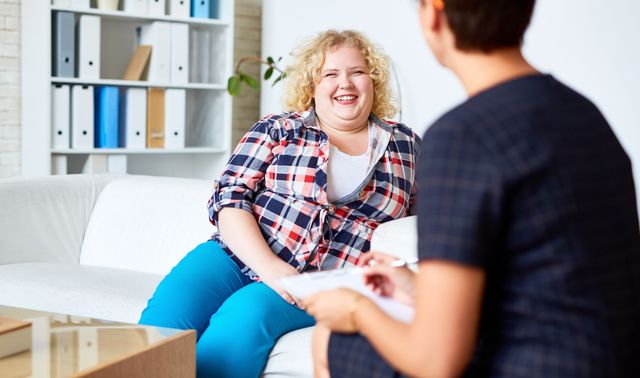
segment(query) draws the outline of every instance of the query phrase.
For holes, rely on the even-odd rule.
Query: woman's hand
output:
[[[402,303],[410,305],[414,305],[416,286],[416,274],[405,266],[399,267],[389,265],[399,260],[398,258],[385,254],[377,252],[368,252],[359,264],[365,267],[365,283],[371,290],[379,295],[392,298]]]
[[[279,282],[280,278],[288,276],[298,275],[299,273],[296,269],[282,260],[277,260],[265,267],[261,267],[257,273],[262,281],[279,295],[287,302],[300,308],[303,308],[301,301],[291,295],[283,289]]]
[[[370,299],[353,290],[342,288],[330,290],[317,293],[306,298],[303,302],[306,311],[315,318],[318,323],[323,325],[334,331],[344,333],[353,333],[358,331],[358,326],[356,320],[356,313],[357,308]]]
[[[219,228],[225,242],[239,259],[254,271],[264,283],[281,296],[284,300],[293,305],[297,305],[298,301],[280,286],[279,279],[283,277],[299,274],[296,269],[276,256],[267,244],[253,215],[245,210],[233,208],[223,208],[218,215]]]

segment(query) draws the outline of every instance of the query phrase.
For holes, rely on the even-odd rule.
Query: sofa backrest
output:
[[[0,179],[0,264],[35,262],[55,262],[78,263],[84,232],[88,223],[94,204],[105,185],[113,179],[114,175],[66,175],[31,178],[20,177]]]
[[[204,180],[127,175],[111,181],[103,190],[94,207],[84,238],[80,259],[80,264],[102,266],[140,271],[165,275],[187,252],[208,239],[214,230],[208,220],[207,202],[211,195],[212,182]]]

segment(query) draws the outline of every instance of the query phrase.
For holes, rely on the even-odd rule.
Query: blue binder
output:
[[[97,148],[115,148],[119,147],[119,88],[114,86],[98,86],[95,90],[95,124],[95,142],[94,146]]]
[[[219,0],[191,0],[191,17],[198,18],[211,18],[216,19],[220,18],[220,7]]]

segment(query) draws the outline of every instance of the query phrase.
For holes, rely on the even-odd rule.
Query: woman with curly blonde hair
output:
[[[288,69],[286,107],[289,112],[265,117],[257,122],[240,141],[223,172],[215,184],[209,204],[209,219],[215,227],[211,239],[190,252],[159,285],[142,315],[141,323],[177,328],[192,328],[197,330],[197,371],[199,376],[232,376],[257,377],[264,367],[274,342],[285,333],[314,324],[314,320],[297,306],[297,300],[280,285],[280,278],[310,271],[337,269],[357,265],[368,251],[373,230],[381,223],[407,215],[413,202],[415,169],[419,140],[415,133],[402,124],[394,124],[379,118],[392,116],[396,111],[391,99],[388,58],[359,32],[329,30],[299,47],[294,55],[297,61]]]
[[[327,52],[339,46],[344,45],[356,48],[364,58],[366,63],[373,86],[374,97],[371,112],[379,117],[393,117],[397,112],[390,86],[391,72],[389,59],[380,49],[369,41],[359,32],[350,30],[342,31],[329,30],[318,35],[313,39],[302,45],[293,53],[296,60],[286,71],[288,80],[286,84],[284,106],[288,111],[295,111],[306,110],[313,106],[315,84],[319,81],[320,72]]]

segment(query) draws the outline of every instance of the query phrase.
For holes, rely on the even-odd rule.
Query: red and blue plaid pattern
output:
[[[373,230],[381,223],[406,216],[412,204],[415,192],[414,177],[420,139],[412,130],[402,124],[391,124],[371,115],[372,143],[368,178],[351,194],[333,203],[328,202],[326,193],[329,146],[328,138],[316,124],[315,112],[311,110],[299,113],[287,113],[265,117],[256,123],[240,141],[219,179],[215,181],[213,193],[208,205],[210,221],[216,227],[212,239],[219,243],[251,278],[256,279],[255,274],[238,259],[223,241],[217,227],[217,215],[223,207],[241,208],[253,213],[269,246],[277,255],[300,271],[325,270],[356,265],[363,253],[368,251]]]

